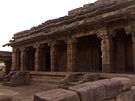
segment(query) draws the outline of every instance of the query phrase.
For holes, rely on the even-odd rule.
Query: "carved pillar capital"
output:
[[[25,48],[20,48],[21,54],[23,51],[23,53],[27,51],[27,49]]]
[[[135,24],[131,24],[125,27],[124,28],[127,34],[132,34],[132,38],[133,36],[135,39]]]
[[[65,41],[67,44],[68,45],[76,44],[78,41],[76,38],[67,38]]]
[[[17,49],[15,48],[13,48],[12,53],[16,53],[17,51]]]
[[[114,30],[99,30],[95,33],[97,33],[97,37],[101,38],[102,39],[108,39],[115,36],[116,35],[116,31]]]
[[[57,47],[55,46],[59,43],[56,41],[49,41],[48,44],[48,46],[53,47]]]
[[[33,47],[33,48],[38,49],[42,46],[39,44],[35,44]]]

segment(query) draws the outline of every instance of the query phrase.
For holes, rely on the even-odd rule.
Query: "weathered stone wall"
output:
[[[69,87],[67,90],[63,89],[57,89],[43,92],[39,93],[34,96],[34,101],[135,101],[135,90],[131,89],[132,87],[132,83],[129,79],[125,78],[115,78],[111,79],[100,80],[93,82],[89,82],[81,84],[74,86]]]

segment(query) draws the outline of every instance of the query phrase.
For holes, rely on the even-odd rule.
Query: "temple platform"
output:
[[[63,78],[68,74],[70,73],[75,74],[79,74],[83,75],[87,73],[95,74],[99,74],[100,76],[100,78],[107,79],[107,78],[120,77],[124,77],[129,78],[134,81],[135,81],[135,74],[131,73],[103,73],[97,72],[99,73],[95,72],[97,73],[93,72],[43,72],[31,71],[30,73],[32,77],[39,77],[40,75],[40,78],[44,77],[42,78],[48,77],[52,77]]]

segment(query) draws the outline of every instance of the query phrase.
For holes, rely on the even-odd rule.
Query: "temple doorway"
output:
[[[113,37],[113,41],[114,55],[114,72],[132,72],[134,71],[133,58],[133,52],[132,45],[133,47],[132,38],[131,34],[127,35],[126,34],[125,30],[121,30],[123,29],[119,30],[118,30],[116,35],[117,36]]]
[[[59,41],[57,47],[56,45],[57,52],[57,56],[56,57],[57,63],[56,61],[57,65],[56,63],[57,67],[56,65],[57,68],[57,71],[62,72],[66,72],[67,70],[67,46],[65,42],[63,41]]]
[[[25,60],[26,64],[26,69],[29,71],[34,71],[35,69],[35,48],[31,47],[27,47],[26,50],[26,55],[27,59],[26,57],[27,60]]]
[[[78,37],[77,48],[76,46],[77,52],[77,72],[97,72],[102,71],[102,66],[101,51],[101,40],[95,35],[90,35],[92,36],[87,36],[79,38]]]
[[[42,45],[41,46],[41,55],[40,53],[41,57],[40,55],[41,59],[41,65],[40,68],[41,66],[41,71],[50,71],[51,70],[50,61],[50,47],[46,44]]]

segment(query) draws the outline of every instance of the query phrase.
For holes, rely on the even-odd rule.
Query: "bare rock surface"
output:
[[[135,101],[134,97],[135,91],[134,89],[134,91],[130,90],[131,91],[124,92],[119,95],[116,99],[116,101]]]
[[[82,84],[84,82],[89,82],[99,80],[100,75],[98,74],[92,74],[88,73],[84,75],[82,81],[81,79]]]
[[[12,97],[10,96],[4,95],[0,95],[0,101],[12,101]]]
[[[126,78],[118,77],[114,77],[116,78],[112,78],[112,80],[117,80],[122,82],[123,87],[123,91],[130,90],[132,87],[132,81],[130,79]]]
[[[45,91],[54,89],[58,88],[58,85],[50,83],[47,83],[49,82],[45,80],[41,82],[38,82],[37,80],[35,81],[31,81],[31,84],[29,85],[22,86],[16,87],[12,87],[2,86],[1,82],[0,85],[0,95],[5,96],[3,95],[12,96],[13,100],[12,98],[12,101],[33,101],[33,95],[37,94],[37,93]]]
[[[88,83],[84,83],[79,85],[69,87],[69,91],[70,90],[77,92],[79,94],[81,101],[101,101],[106,97],[106,93],[105,86],[101,84],[89,82],[86,82]]]
[[[62,89],[54,89],[56,90],[52,90],[39,93],[34,96],[34,101],[80,101],[79,97],[76,92],[71,91]]]
[[[104,79],[106,80],[101,80],[95,81],[95,83],[102,84],[105,86],[106,90],[106,96],[107,98],[111,98],[115,97],[122,92],[123,88],[123,86],[121,82],[121,81],[114,80],[108,79]]]

